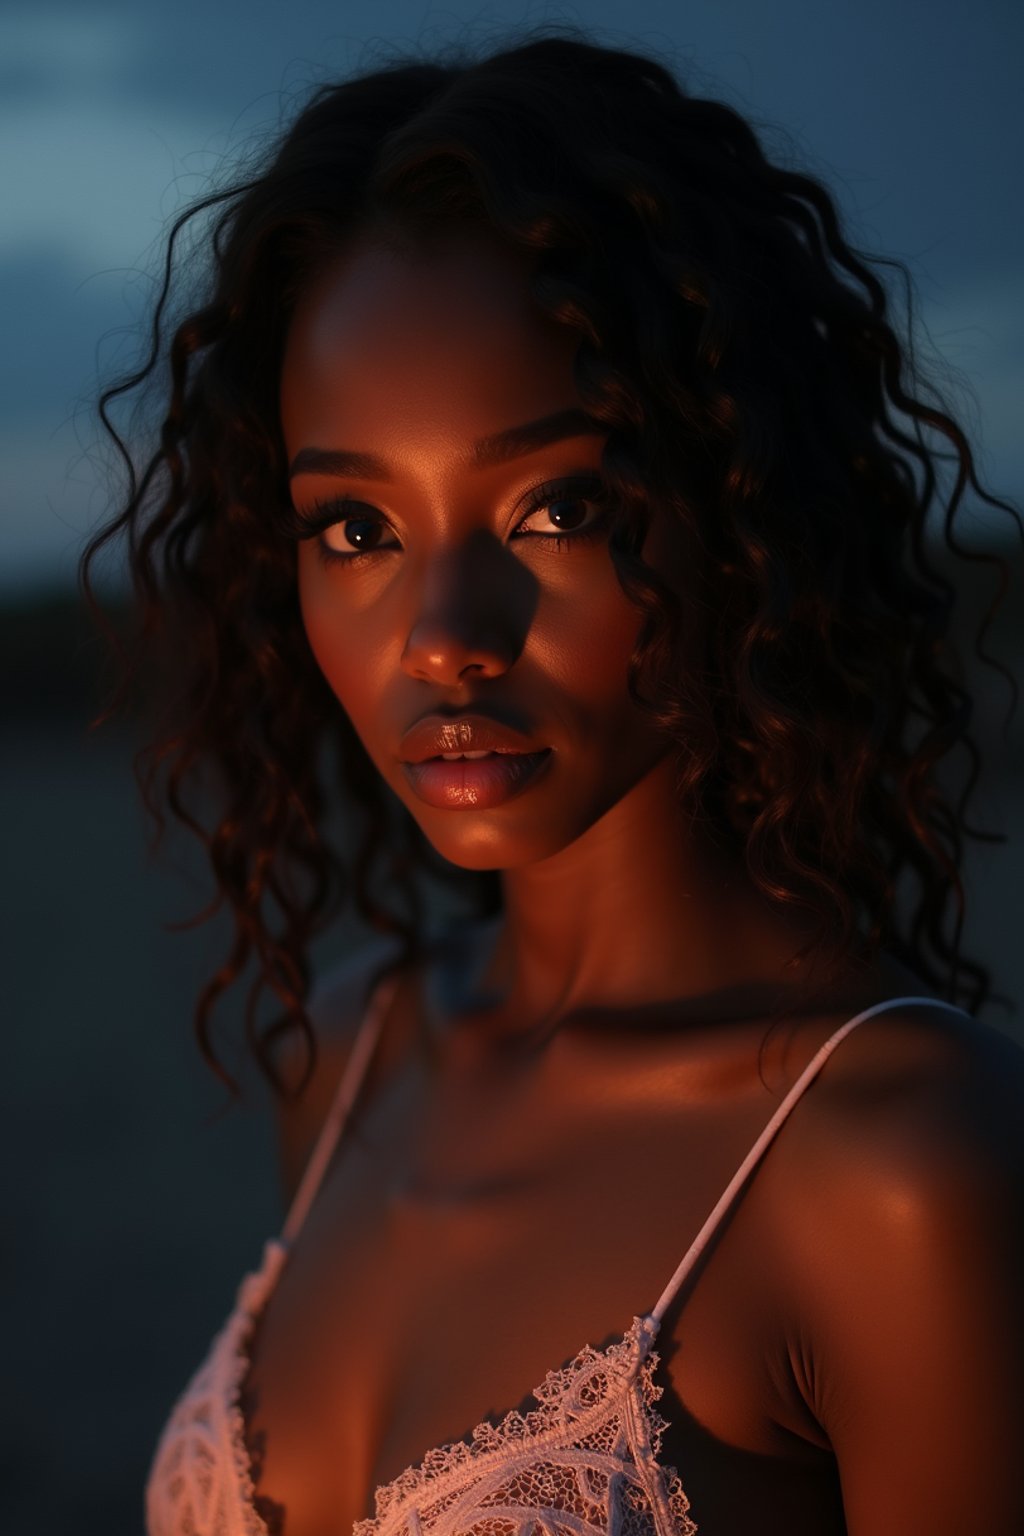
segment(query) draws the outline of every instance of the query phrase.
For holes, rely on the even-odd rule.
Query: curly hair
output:
[[[749,122],[727,104],[691,95],[662,63],[564,29],[526,33],[498,52],[411,57],[316,91],[271,154],[246,180],[199,200],[172,226],[146,361],[100,396],[100,415],[124,462],[124,506],[86,544],[79,579],[95,617],[117,644],[90,587],[89,564],[111,538],[127,536],[137,632],[122,657],[121,683],[93,728],[122,706],[146,654],[170,658],[163,728],[135,755],[134,774],[163,835],[162,800],[205,844],[219,896],[234,912],[234,944],[197,1001],[195,1032],[208,1065],[237,1094],[210,1041],[210,1010],[256,954],[258,975],[247,997],[246,1039],[276,1093],[287,1094],[270,1046],[301,1029],[311,1076],[317,1047],[307,1009],[310,940],[351,896],[363,921],[400,939],[406,960],[424,950],[421,873],[450,882],[481,918],[501,911],[501,872],[458,870],[435,852],[409,812],[395,804],[313,659],[301,622],[277,390],[283,343],[296,299],[315,274],[371,221],[418,239],[460,220],[479,220],[534,258],[529,293],[542,312],[579,334],[574,377],[587,411],[607,429],[603,466],[615,519],[609,547],[623,591],[644,615],[629,671],[629,693],[675,743],[677,792],[744,854],[751,878],[772,901],[810,910],[818,927],[808,951],[831,965],[884,944],[948,997],[980,1006],[992,994],[988,971],[961,956],[963,837],[1006,841],[965,822],[981,756],[968,731],[973,706],[948,636],[956,590],[929,562],[925,533],[943,456],[958,466],[942,525],[949,549],[966,559],[999,560],[961,545],[952,525],[966,485],[1018,521],[1015,509],[980,488],[968,439],[914,359],[909,276],[907,339],[901,340],[873,258],[849,246],[835,203],[818,178],[771,162]],[[678,665],[679,602],[640,553],[653,506],[683,523],[706,556],[699,594],[710,629],[703,673]],[[139,468],[111,416],[115,400],[157,382],[165,400],[157,445]],[[173,327],[168,319],[183,230],[198,215],[212,214],[201,278]],[[184,803],[185,781],[203,766],[217,773],[220,819],[208,830]],[[322,826],[339,779],[358,817],[358,836],[343,858]],[[969,753],[969,779],[954,806],[937,783],[936,765],[958,745]],[[372,877],[381,856],[401,913],[372,895]],[[262,1033],[255,1016],[263,988],[285,1009]],[[896,886],[909,875],[917,898],[900,919]],[[1014,681],[981,647],[995,601],[975,645],[980,658]],[[952,444],[952,456],[927,445],[926,430]]]

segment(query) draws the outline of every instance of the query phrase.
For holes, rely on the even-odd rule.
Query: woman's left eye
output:
[[[569,540],[596,535],[603,530],[605,522],[604,489],[601,480],[583,480],[551,483],[534,489],[528,496],[526,513],[516,525],[516,533],[523,533],[525,525],[543,512],[554,525],[552,530],[541,528],[531,530],[533,536],[554,539],[556,549]],[[588,507],[590,511],[590,521],[586,522]],[[582,528],[577,525],[581,520],[586,524]]]

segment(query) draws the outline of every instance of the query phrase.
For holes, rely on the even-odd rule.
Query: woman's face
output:
[[[669,744],[628,699],[627,668],[642,617],[620,590],[601,519],[602,432],[586,419],[572,374],[577,335],[538,314],[526,291],[530,260],[483,233],[460,233],[407,256],[364,238],[310,288],[296,310],[287,341],[281,383],[281,413],[295,508],[300,516],[325,506],[329,527],[298,546],[298,577],[303,621],[317,662],[379,772],[443,856],[464,868],[512,868],[548,858],[580,837],[665,757]],[[475,764],[439,769],[457,782],[442,804],[426,803],[403,762],[403,737],[422,716],[437,712],[454,720],[479,708],[519,727],[532,747],[549,748],[538,771],[513,794],[485,807],[472,787]],[[667,574],[672,539],[655,520],[644,553]],[[531,440],[497,442],[500,435],[552,416],[560,420]]]

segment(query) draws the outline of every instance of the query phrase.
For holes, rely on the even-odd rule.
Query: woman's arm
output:
[[[940,1532],[1022,1536],[1024,1520],[1024,1052],[991,1030],[930,1035],[917,1070],[911,1070],[898,1027],[888,1041],[882,1028],[874,1034],[881,1070],[841,1084],[812,1128],[818,1155],[806,1174],[806,1189],[788,1262],[799,1294],[800,1342],[791,1352],[802,1393],[837,1455],[849,1536],[936,1536]]]

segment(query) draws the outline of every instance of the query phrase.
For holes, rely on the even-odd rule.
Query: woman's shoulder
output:
[[[806,1296],[835,1296],[837,1318],[858,1275],[866,1286],[885,1256],[904,1271],[920,1265],[922,1284],[930,1264],[944,1263],[949,1275],[949,1256],[971,1247],[976,1265],[1000,1264],[1005,1240],[1020,1230],[1024,1209],[1024,1049],[1005,1032],[932,1002],[906,1001],[866,1019],[842,1040],[809,1090],[778,1149],[774,1219],[779,1224],[788,1282]]]
[[[780,1324],[780,1355],[805,1406],[826,1435],[844,1471],[844,1483],[864,1502],[917,1498],[937,1466],[991,1465],[993,1449],[1020,1420],[1021,1289],[1024,1284],[1024,1051],[1006,1034],[956,1012],[924,1004],[901,1004],[867,1019],[842,1040],[780,1138],[769,1213],[770,1263]]]
[[[852,1134],[861,1147],[897,1138],[911,1143],[927,1133],[941,1131],[947,1145],[974,1126],[980,1138],[1009,1122],[1020,1126],[1021,1095],[1024,1091],[1024,1049],[1010,1035],[961,1011],[937,1004],[939,1000],[922,996],[902,998],[861,1022],[838,1044],[821,1076],[808,1095],[807,1113],[802,1118],[811,1133],[833,1147],[837,1157],[850,1146]]]
[[[965,1125],[973,1116],[987,1122],[987,1112],[1003,1117],[1024,1088],[1024,1050],[1011,1035],[975,1018],[962,1008],[950,1006],[913,970],[888,951],[880,951],[867,966],[853,967],[838,979],[813,1012],[799,1014],[791,1031],[782,1030],[769,1050],[767,1083],[779,1097],[791,1086],[817,1051],[849,1021],[860,1019],[837,1043],[805,1094],[786,1140],[813,1138],[820,1151],[839,1157],[854,1144],[863,1151],[864,1145],[921,1131],[929,1124]]]

